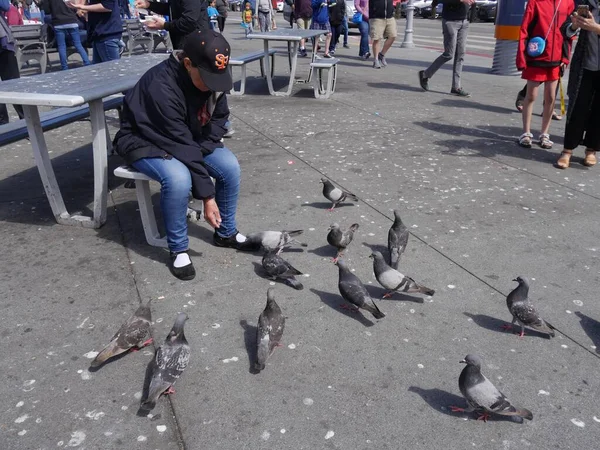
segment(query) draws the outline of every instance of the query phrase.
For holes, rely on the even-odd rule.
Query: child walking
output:
[[[245,31],[245,35],[246,37],[251,33],[253,32],[253,13],[252,11],[250,2],[246,2],[245,4],[245,8],[242,12],[242,21]]]
[[[549,128],[554,110],[557,83],[564,68],[569,62],[571,46],[571,41],[563,38],[561,27],[567,20],[574,7],[574,0],[529,0],[523,18],[520,31],[520,38],[516,60],[517,69],[522,71],[522,78],[528,81],[522,112],[523,134],[519,137],[518,144],[526,148],[531,148],[533,137],[531,130],[531,122],[533,105],[537,97],[540,86],[543,82],[544,102],[541,131],[537,143],[543,150],[552,148],[553,143],[550,139]]]

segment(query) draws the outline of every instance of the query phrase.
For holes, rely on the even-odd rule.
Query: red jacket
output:
[[[564,39],[560,30],[561,26],[575,9],[574,0],[529,0],[526,7],[521,26],[519,43],[516,60],[517,70],[524,70],[527,66],[534,67],[555,67],[563,63],[568,65],[571,51],[571,40]],[[545,38],[547,33],[545,52],[538,57],[533,58],[526,54],[527,41],[534,37]],[[556,7],[558,11],[555,16]]]
[[[8,12],[5,14],[7,22],[9,26],[19,25],[23,25],[23,19],[19,12],[19,11],[15,6],[11,4]]]

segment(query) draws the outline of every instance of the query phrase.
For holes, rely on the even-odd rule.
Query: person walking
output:
[[[257,17],[259,24],[259,28],[260,32],[266,32],[270,31],[271,25],[271,19],[273,11],[272,6],[271,0],[256,0],[255,11],[255,17]]]
[[[296,22],[298,29],[309,29],[313,13],[311,0],[294,0],[294,14],[296,18]],[[301,39],[299,46],[299,55],[306,58],[307,54],[305,47],[305,39]]]
[[[394,17],[394,13],[393,0],[369,0],[369,22],[370,36],[372,40],[373,58],[374,56],[373,68],[380,69],[387,66],[385,55],[392,45],[397,35],[396,19]],[[381,46],[381,40],[385,39],[382,49]]]
[[[221,34],[224,30],[225,22],[228,15],[229,5],[228,0],[216,0],[216,8],[219,14],[217,18],[218,27]]]
[[[419,82],[423,90],[429,91],[429,80],[439,69],[445,63],[454,59],[451,93],[463,97],[470,97],[470,94],[461,87],[461,77],[469,26],[468,17],[469,10],[476,0],[439,0],[443,3],[442,18],[442,26],[444,42],[444,52],[425,70],[419,71]]]
[[[62,70],[68,70],[67,39],[70,39],[73,45],[82,59],[84,65],[91,65],[87,51],[82,44],[79,29],[79,22],[75,11],[67,6],[63,0],[45,0],[43,4],[45,13],[51,15],[52,19],[51,23],[54,29],[61,67]]]
[[[360,33],[359,56],[361,60],[368,60],[371,55],[369,51],[369,0],[354,0],[354,4],[356,11],[362,15],[361,20],[358,24],[358,28]]]
[[[2,81],[20,78],[19,68],[15,54],[15,41],[9,26],[3,15],[10,9],[11,4],[9,0],[0,0],[0,78]],[[9,119],[8,111],[6,105],[0,103],[0,125],[8,123]],[[13,105],[20,119],[24,118],[23,110],[20,105]]]
[[[333,0],[329,7],[329,21],[332,33],[332,36],[329,47],[329,55],[334,55],[339,38],[343,31],[343,19],[345,16],[345,10],[346,8],[344,0]]]
[[[87,42],[92,45],[93,53],[93,64],[95,64],[120,59],[120,53],[122,33],[122,25],[118,0],[89,0],[88,4],[76,4],[69,2],[66,4],[71,8],[86,12],[88,16]]]
[[[331,28],[329,20],[329,0],[313,0],[311,5],[313,13],[310,29],[321,30],[325,31],[326,38],[325,43],[324,57],[329,58],[333,57],[329,53],[330,44],[332,39],[331,32]],[[317,45],[317,52],[319,50],[317,39],[313,37],[313,47]]]
[[[597,161],[596,152],[600,150],[600,29],[600,4],[598,0],[583,0],[579,3],[577,12],[571,16],[563,27],[563,32],[566,38],[572,37],[580,32],[571,62],[567,92],[569,98],[564,138],[564,148],[557,162],[557,167],[564,169],[568,168],[573,151],[582,143],[586,147],[583,165],[590,167],[596,165]]]
[[[561,28],[574,8],[574,0],[529,0],[522,21],[520,32],[520,37],[516,59],[516,65],[518,70],[522,71],[522,78],[527,80],[526,96],[523,103],[522,119],[523,125],[523,133],[518,140],[520,147],[531,148],[533,136],[531,132],[531,120],[534,104],[541,84],[544,83],[544,105],[541,131],[537,143],[542,149],[551,149],[553,144],[548,134],[554,108],[557,83],[562,71],[570,61],[571,40],[564,38]]]

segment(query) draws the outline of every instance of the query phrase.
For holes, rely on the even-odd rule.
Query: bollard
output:
[[[520,32],[520,28],[527,0],[498,0],[495,33],[496,42],[491,73],[499,75],[518,75],[519,73],[516,67],[516,57],[518,46]]]
[[[414,9],[414,0],[409,0],[406,9],[406,25],[405,30],[404,39],[401,45],[402,48],[414,48],[413,37],[413,25],[414,13],[413,15]],[[397,3],[397,8],[400,8],[401,3]]]

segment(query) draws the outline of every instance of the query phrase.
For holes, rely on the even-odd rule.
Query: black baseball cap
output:
[[[203,81],[208,88],[214,92],[222,92],[231,90],[233,85],[231,74],[228,68],[229,59],[231,54],[231,49],[229,44],[223,35],[213,30],[205,30],[191,33],[186,37],[183,48],[184,53],[199,70]]]

